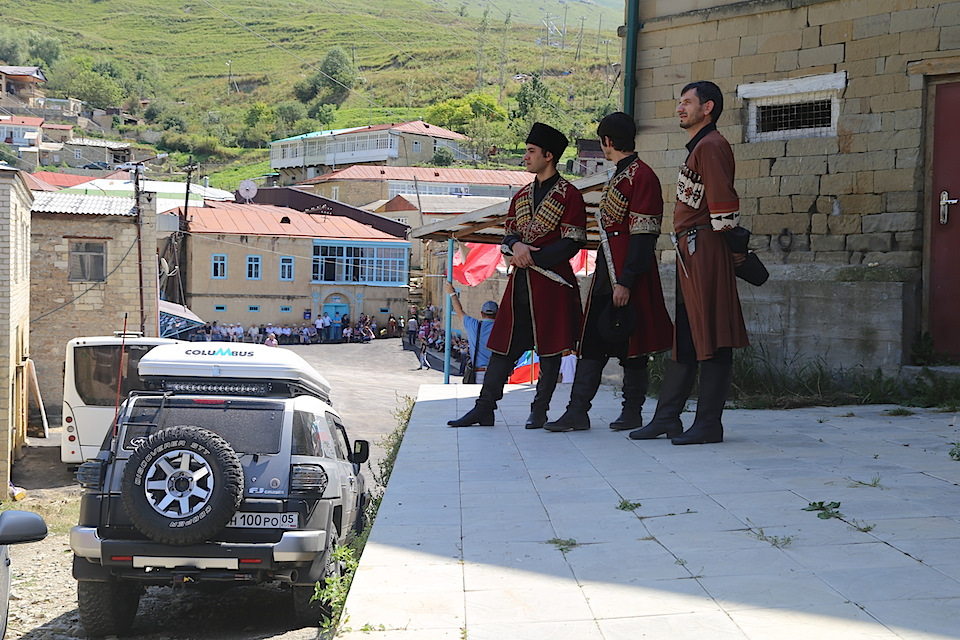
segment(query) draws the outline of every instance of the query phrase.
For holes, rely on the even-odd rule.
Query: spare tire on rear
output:
[[[165,544],[186,545],[198,543],[209,539],[223,528],[239,507],[243,493],[243,473],[238,456],[225,440],[213,432],[194,426],[177,426],[164,429],[152,435],[132,453],[126,465],[122,481],[122,502],[130,519],[138,530],[151,539]]]

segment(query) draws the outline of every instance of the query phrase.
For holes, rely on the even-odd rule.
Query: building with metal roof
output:
[[[384,327],[390,314],[401,315],[408,299],[409,242],[345,216],[320,213],[305,213],[288,207],[208,201],[206,206],[187,210],[182,270],[187,304],[199,317],[224,323],[291,325],[314,321],[322,312],[356,317],[362,313],[374,317]]]
[[[470,139],[462,134],[418,120],[395,124],[383,124],[328,131],[315,132],[271,142],[271,169],[279,173],[280,185],[293,184],[342,167],[358,164],[396,166],[408,166],[431,161],[437,149],[443,147],[448,148],[456,158],[472,158],[460,146]]]

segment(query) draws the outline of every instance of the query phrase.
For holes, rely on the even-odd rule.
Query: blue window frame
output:
[[[215,305],[213,309],[217,312],[225,312],[227,308],[226,305]]]
[[[280,256],[279,280],[284,281],[294,281],[294,257],[290,256]]]
[[[280,308],[280,312],[285,313],[290,313],[293,309],[289,306],[281,306]]]
[[[212,254],[211,259],[211,279],[227,279],[227,254]]]
[[[249,305],[248,308],[248,312],[258,312],[261,310],[260,309],[259,305]]]
[[[343,241],[315,240],[313,249],[312,282],[359,283],[378,286],[402,286],[408,283],[408,261],[409,243],[388,242],[376,243],[351,243]]]
[[[262,257],[258,255],[248,255],[246,259],[247,269],[247,274],[246,276],[248,280],[260,280],[261,278]]]

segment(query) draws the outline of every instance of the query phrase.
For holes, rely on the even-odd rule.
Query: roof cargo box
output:
[[[330,387],[326,379],[299,355],[286,349],[254,344],[233,345],[229,343],[198,343],[194,342],[159,346],[143,356],[139,364],[139,375],[146,380],[163,381],[166,386],[175,381],[194,380],[219,380],[259,382],[265,383],[284,382],[300,386],[307,392],[320,397],[329,404]]]

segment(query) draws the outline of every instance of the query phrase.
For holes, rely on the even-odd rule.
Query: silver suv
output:
[[[342,571],[332,552],[363,529],[367,493],[360,466],[369,456],[369,443],[359,439],[352,444],[329,398],[329,387],[323,378],[294,352],[260,345],[226,346],[183,343],[157,347],[141,359],[139,371],[149,390],[132,393],[122,407],[114,429],[107,436],[97,457],[81,465],[77,477],[84,487],[79,524],[70,531],[81,622],[90,636],[122,634],[132,626],[143,587],[150,585],[237,585],[276,582],[289,586],[293,611],[302,624],[315,624],[324,613],[321,603],[311,601],[316,584]]]

